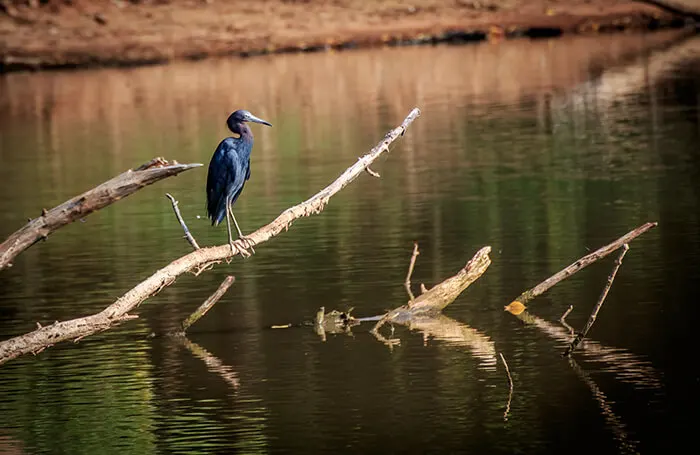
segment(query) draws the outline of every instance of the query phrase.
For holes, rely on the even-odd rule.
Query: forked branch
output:
[[[584,328],[572,341],[566,350],[563,356],[569,356],[586,336],[593,325],[612,285],[624,257],[629,249],[628,245],[624,244],[620,254],[616,260],[613,268],[608,278],[605,286]]]

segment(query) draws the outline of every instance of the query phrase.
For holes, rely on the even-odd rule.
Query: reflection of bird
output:
[[[207,212],[213,226],[217,225],[226,217],[229,241],[232,251],[235,252],[229,217],[233,219],[239,238],[246,249],[248,247],[247,240],[243,235],[232,211],[232,207],[241,193],[245,183],[250,177],[250,156],[253,146],[253,134],[245,122],[253,122],[271,126],[268,122],[253,115],[248,110],[237,110],[230,115],[227,120],[227,125],[231,132],[240,136],[238,137],[228,137],[219,144],[211,159],[208,172],[206,189],[207,197]],[[239,248],[240,253],[250,256],[244,248]]]

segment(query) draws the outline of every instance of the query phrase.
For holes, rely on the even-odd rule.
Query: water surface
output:
[[[364,176],[337,195],[321,215],[297,221],[288,232],[257,248],[255,257],[222,265],[197,277],[185,276],[138,309],[139,319],[108,332],[12,361],[0,368],[0,452],[20,453],[409,452],[544,453],[656,453],[689,440],[688,429],[697,423],[698,380],[686,351],[698,319],[692,308],[700,278],[699,202],[700,40],[665,32],[649,35],[622,35],[450,46],[402,48],[206,61],[135,69],[11,74],[0,77],[0,237],[5,238],[28,218],[154,156],[206,164],[225,131],[225,117],[242,106],[275,124],[272,129],[257,126],[251,177],[234,211],[245,232],[258,227],[329,183],[418,105],[423,114],[375,167],[382,179]],[[4,339],[47,323],[99,311],[158,268],[189,250],[164,193],[173,193],[200,245],[222,244],[226,227],[211,228],[204,219],[205,167],[153,185],[58,232],[19,256],[11,269],[0,273],[0,333]],[[448,308],[440,322],[394,331],[402,344],[392,350],[373,338],[364,324],[349,334],[318,336],[310,326],[279,330],[269,326],[310,321],[320,306],[370,317],[407,301],[403,283],[414,240],[421,250],[412,282],[430,286],[457,272],[480,247],[491,244],[493,264],[482,278]],[[567,323],[582,328],[613,264],[610,258],[586,269],[533,302],[526,322],[502,311],[511,299],[569,263],[648,220],[660,226],[634,241],[590,337],[592,342],[570,362],[560,357],[570,333],[557,321],[569,305],[575,305]],[[231,273],[237,282],[207,316],[194,325],[187,341],[158,336],[172,330]],[[515,384],[509,408],[508,379],[496,352],[506,357]]]

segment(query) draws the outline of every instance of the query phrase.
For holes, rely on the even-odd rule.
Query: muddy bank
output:
[[[221,1],[209,0],[132,0],[0,0],[0,72],[25,69],[148,64],[180,59],[198,59],[210,56],[235,55],[246,56],[273,53],[341,49],[356,47],[468,41],[486,39],[496,41],[506,38],[555,36],[567,33],[593,33],[633,29],[651,29],[683,26],[689,18],[666,8],[642,2],[598,0],[424,0],[415,3],[386,0],[336,0],[332,1],[296,0]]]

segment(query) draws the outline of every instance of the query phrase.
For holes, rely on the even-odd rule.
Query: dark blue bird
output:
[[[240,195],[246,182],[250,177],[250,157],[253,146],[253,134],[245,122],[253,122],[271,126],[270,123],[255,116],[246,110],[237,110],[230,115],[227,120],[227,125],[231,132],[240,136],[238,137],[228,137],[219,144],[211,159],[208,171],[206,192],[207,196],[207,212],[213,226],[218,225],[225,217],[227,223],[229,242],[233,253],[235,253],[234,242],[232,238],[229,216],[233,221],[238,232],[239,238],[247,248],[246,238],[244,237],[232,211],[232,207]],[[250,256],[245,249],[239,247],[240,254]]]

